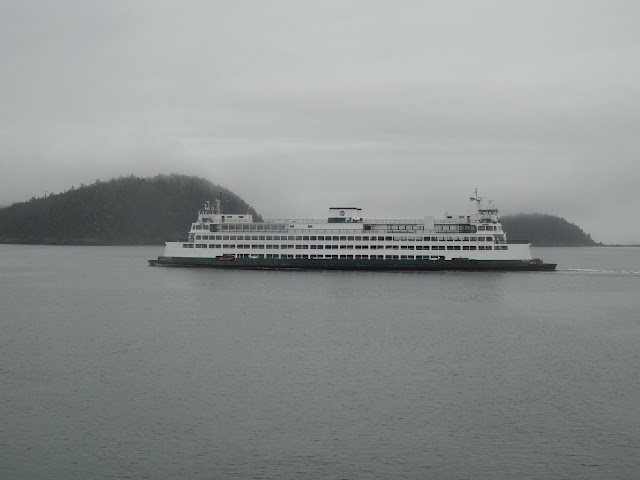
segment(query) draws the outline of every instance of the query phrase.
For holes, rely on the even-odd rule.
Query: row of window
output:
[[[407,230],[411,231],[416,230],[424,230],[424,225],[414,224],[410,224],[412,225],[389,225],[387,226],[387,230],[392,231],[403,231]]]
[[[487,246],[451,245],[430,246],[396,245],[377,246],[329,245],[298,245],[244,244],[215,244],[185,243],[182,248],[202,248],[235,249],[268,249],[273,250],[277,249],[304,250],[329,250],[334,249],[339,250],[351,250],[355,249],[360,250],[418,250],[461,250],[465,251],[488,250],[508,250],[508,246],[504,245]]]
[[[266,224],[222,224],[221,227],[222,231],[279,231],[286,230],[287,225],[283,224],[270,224],[264,223]],[[201,229],[205,230],[209,230],[209,226],[203,225],[194,224],[196,230],[200,230]],[[212,227],[218,226],[214,224]]]
[[[195,240],[279,240],[312,241],[410,241],[486,241],[493,242],[493,236],[484,237],[469,236],[443,236],[433,237],[411,236],[313,236],[308,236],[248,235],[195,235]]]
[[[286,229],[288,225],[282,224],[259,224],[224,224],[220,225],[222,231],[281,231]],[[476,225],[439,225],[437,227],[444,231],[468,232],[475,231]],[[411,225],[389,225],[386,227],[388,231],[417,231],[424,230],[424,225],[413,224]],[[477,230],[482,231],[498,231],[498,226],[477,226]],[[210,225],[197,224],[193,224],[193,230],[209,230]],[[214,223],[211,227],[215,227],[218,225]],[[310,225],[307,227],[311,228],[314,226]]]
[[[357,259],[402,260],[431,260],[444,259],[444,256],[434,255],[428,256],[430,255],[335,255],[299,254],[301,255],[284,254],[280,255],[276,254],[260,254],[256,255],[248,254],[235,254],[235,258],[256,258],[279,259]]]

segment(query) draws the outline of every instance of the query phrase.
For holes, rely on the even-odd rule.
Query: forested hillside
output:
[[[569,222],[563,218],[546,214],[519,214],[502,217],[503,227],[508,236],[508,240],[530,240],[533,245],[538,246],[591,246],[598,244],[592,240],[590,235],[584,232],[581,228],[574,224]]]
[[[196,210],[202,207],[205,201],[216,199],[221,194],[222,211],[242,213],[248,212],[259,218],[255,210],[236,194],[205,179],[175,174],[157,176],[152,178],[122,177],[104,182],[97,180],[91,185],[74,188],[66,192],[29,200],[0,209],[0,243],[90,244],[160,244],[169,239],[185,238],[190,224],[196,217]]]

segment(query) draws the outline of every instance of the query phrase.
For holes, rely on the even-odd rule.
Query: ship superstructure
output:
[[[454,269],[550,269],[538,259],[531,258],[529,241],[509,241],[498,216],[498,209],[477,195],[471,198],[473,213],[466,215],[446,215],[441,218],[428,216],[418,219],[366,219],[359,207],[330,207],[326,219],[286,219],[255,222],[251,214],[226,214],[221,211],[219,200],[208,202],[198,212],[198,218],[191,226],[187,241],[166,242],[165,254],[153,264],[224,266],[264,268],[292,268],[433,270]]]

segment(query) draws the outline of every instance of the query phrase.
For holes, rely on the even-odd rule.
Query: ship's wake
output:
[[[616,269],[597,269],[575,268],[569,268],[567,269],[557,269],[556,272],[579,274],[609,275],[628,276],[640,276],[640,270]]]

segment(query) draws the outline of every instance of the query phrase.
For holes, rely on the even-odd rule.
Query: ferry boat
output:
[[[529,241],[508,241],[496,208],[477,195],[477,189],[473,201],[473,212],[469,215],[446,215],[441,218],[430,216],[418,219],[364,219],[361,207],[330,207],[327,219],[285,219],[256,222],[250,214],[222,213],[220,199],[206,202],[203,209],[198,210],[197,220],[192,224],[186,241],[166,242],[164,255],[148,262],[153,266],[178,266],[247,269],[290,269],[432,271],[451,270],[492,271],[553,271],[557,266],[531,257]]]

